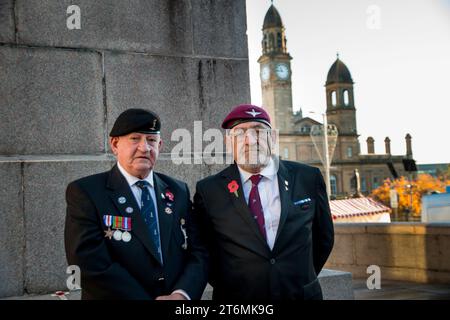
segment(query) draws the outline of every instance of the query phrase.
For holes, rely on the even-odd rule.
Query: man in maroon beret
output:
[[[201,221],[200,229],[210,254],[210,284],[214,287],[213,300],[270,301],[312,299],[322,299],[321,288],[317,278],[329,255],[333,246],[334,236],[333,226],[324,181],[318,168],[295,162],[280,160],[276,154],[276,133],[271,127],[270,117],[264,109],[253,105],[236,105],[223,121],[222,126],[227,132],[227,139],[232,148],[234,163],[222,171],[198,182],[194,199],[194,211]]]

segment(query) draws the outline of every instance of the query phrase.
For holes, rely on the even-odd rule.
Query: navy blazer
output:
[[[151,240],[147,227],[140,213],[140,209],[126,180],[115,165],[110,171],[82,178],[69,184],[66,191],[67,211],[64,234],[66,255],[69,265],[78,265],[81,270],[82,299],[153,299],[160,295],[166,295],[177,289],[182,289],[193,299],[200,299],[207,282],[207,252],[199,240],[196,220],[192,213],[192,205],[188,188],[185,183],[154,171],[154,183],[157,205],[164,265],[160,264],[155,246]],[[131,241],[127,242],[107,238],[104,231],[108,229],[103,220],[103,215],[130,217],[132,222]],[[181,229],[184,218],[188,247],[184,250],[185,237]],[[169,191],[174,195],[173,201],[161,195]]]
[[[279,161],[278,177],[281,206],[280,220],[273,250],[270,249],[258,228],[257,222],[253,219],[245,200],[239,172],[235,163],[217,174],[198,181],[194,198],[194,208],[201,221],[201,231],[210,252],[210,276],[209,281],[214,288],[213,299],[217,300],[256,301],[269,301],[311,299],[322,299],[322,292],[317,277],[332,250],[334,239],[334,230],[324,181],[319,169],[295,162]],[[238,197],[228,189],[228,184],[234,180],[239,184]]]

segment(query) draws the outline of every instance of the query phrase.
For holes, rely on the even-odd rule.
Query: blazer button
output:
[[[270,264],[274,265],[276,262],[277,261],[273,258],[271,259],[270,260]]]
[[[161,277],[157,280],[160,281],[164,281],[166,279],[163,277]]]

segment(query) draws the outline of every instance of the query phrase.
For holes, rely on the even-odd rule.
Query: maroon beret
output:
[[[227,115],[222,124],[222,129],[230,129],[237,125],[241,123],[248,122],[252,121],[261,122],[271,127],[269,114],[262,108],[254,105],[248,104],[243,104],[237,106],[233,108],[229,114]]]

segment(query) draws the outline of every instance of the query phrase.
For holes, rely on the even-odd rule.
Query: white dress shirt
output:
[[[148,182],[150,186],[148,187],[155,207],[156,216],[158,232],[160,234],[158,211],[154,184],[153,175],[153,170],[151,170],[147,177],[143,179],[140,179],[136,177],[131,175],[121,166],[118,161],[117,164],[119,170],[125,178],[130,187],[131,190],[140,208],[142,208],[142,204],[141,200],[142,194],[142,189],[137,186],[136,182],[143,180]],[[191,300],[189,295],[182,289],[179,289],[172,292],[172,293],[179,293],[184,296],[187,300]],[[163,259],[162,254],[160,259]]]
[[[281,209],[281,204],[277,172],[274,162],[271,158],[270,162],[259,174],[263,176],[258,185],[258,189],[263,210],[265,223],[265,227],[267,238],[267,243],[272,251],[274,244],[279,224]],[[248,205],[249,196],[252,185],[250,178],[253,174],[242,169],[238,166],[246,202]]]

